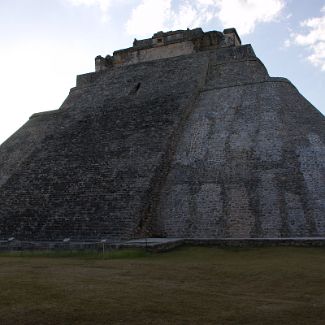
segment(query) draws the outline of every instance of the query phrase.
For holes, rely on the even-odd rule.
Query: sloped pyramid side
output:
[[[126,238],[152,235],[174,237],[280,237],[325,236],[325,118],[306,101],[288,81],[280,78],[270,78],[264,66],[255,56],[249,45],[235,48],[221,49],[134,65],[81,76],[60,110],[35,116],[0,148],[0,237],[36,240],[56,240],[68,237],[77,239]]]
[[[159,217],[156,227],[168,236],[191,237],[229,237],[233,238],[266,237],[270,238],[289,237],[310,237],[325,236],[325,119],[310,103],[306,101],[290,83],[279,80],[219,88],[215,79],[216,89],[208,89],[201,93],[198,103],[189,120],[182,138],[177,148],[176,155],[162,193],[162,199],[157,210]]]
[[[12,236],[18,239],[31,240],[59,240],[66,237],[78,239],[96,239],[106,237],[128,238],[136,236],[141,226],[141,218],[151,198],[152,183],[159,183],[164,174],[170,147],[178,131],[179,126],[187,115],[206,75],[208,61],[206,57],[195,58],[191,57],[170,59],[167,63],[158,61],[81,76],[78,80],[78,86],[72,90],[60,110],[49,113],[35,115],[15,134],[0,147],[0,167],[1,173],[0,186],[0,237],[5,239]]]

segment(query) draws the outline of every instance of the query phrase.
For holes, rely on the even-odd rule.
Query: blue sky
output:
[[[94,71],[94,58],[99,54],[104,56],[122,48],[130,47],[134,38],[140,39],[150,37],[157,31],[202,27],[204,31],[236,27],[243,43],[251,43],[257,55],[265,64],[271,76],[279,76],[289,78],[303,95],[325,115],[325,0],[139,0],[0,0],[0,144],[15,131],[35,112],[57,109],[66,97],[70,88],[75,86],[75,75]]]

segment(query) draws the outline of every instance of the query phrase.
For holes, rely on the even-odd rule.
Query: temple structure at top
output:
[[[241,42],[240,38],[234,28],[225,29],[223,32],[213,31],[205,32],[200,28],[192,29],[163,32],[157,32],[150,39],[139,40],[135,39],[133,43],[133,47],[116,51],[112,55],[107,55],[105,58],[101,56],[97,56],[95,60],[95,71],[99,71],[108,69],[114,66],[127,65],[143,62],[189,54],[200,51],[209,50],[215,48],[240,46]]]

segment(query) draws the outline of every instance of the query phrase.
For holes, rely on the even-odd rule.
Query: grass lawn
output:
[[[113,254],[97,255],[93,253],[75,254],[68,253],[30,254],[0,254],[0,324],[68,324],[246,324],[325,324],[325,248],[302,248],[288,247],[241,249],[226,249],[194,247],[186,247],[168,253],[152,254],[135,251],[118,252]]]

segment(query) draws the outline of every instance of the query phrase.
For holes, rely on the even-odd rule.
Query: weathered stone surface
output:
[[[59,110],[34,114],[29,121],[0,147],[0,239],[12,237],[22,240],[61,240],[67,237],[75,239],[132,238],[152,236],[186,238],[260,238],[316,237],[325,236],[325,119],[297,90],[287,79],[271,78],[249,44],[241,46],[237,38],[230,41],[226,37],[235,37],[233,31],[229,34],[218,33],[219,46],[210,40],[214,38],[197,32],[202,37],[201,46],[192,53],[172,53],[163,59],[151,58],[147,62],[113,64],[97,72],[78,76],[77,83]],[[139,40],[128,54],[156,46]],[[171,34],[158,34],[154,37],[164,36],[169,44],[181,44],[189,39],[167,39]]]
[[[235,29],[232,28],[224,30],[224,33],[213,31],[204,33],[200,27],[192,30],[189,29],[185,30],[171,31],[166,33],[160,32],[154,34],[152,38],[143,40],[134,40],[133,47],[126,49],[115,51],[112,56],[107,56],[104,58],[101,56],[97,56],[95,60],[95,70],[100,71],[110,69],[115,66],[127,65],[167,58],[190,54],[194,53],[198,51],[210,50],[213,48],[218,48],[234,46],[241,46],[241,41]]]

